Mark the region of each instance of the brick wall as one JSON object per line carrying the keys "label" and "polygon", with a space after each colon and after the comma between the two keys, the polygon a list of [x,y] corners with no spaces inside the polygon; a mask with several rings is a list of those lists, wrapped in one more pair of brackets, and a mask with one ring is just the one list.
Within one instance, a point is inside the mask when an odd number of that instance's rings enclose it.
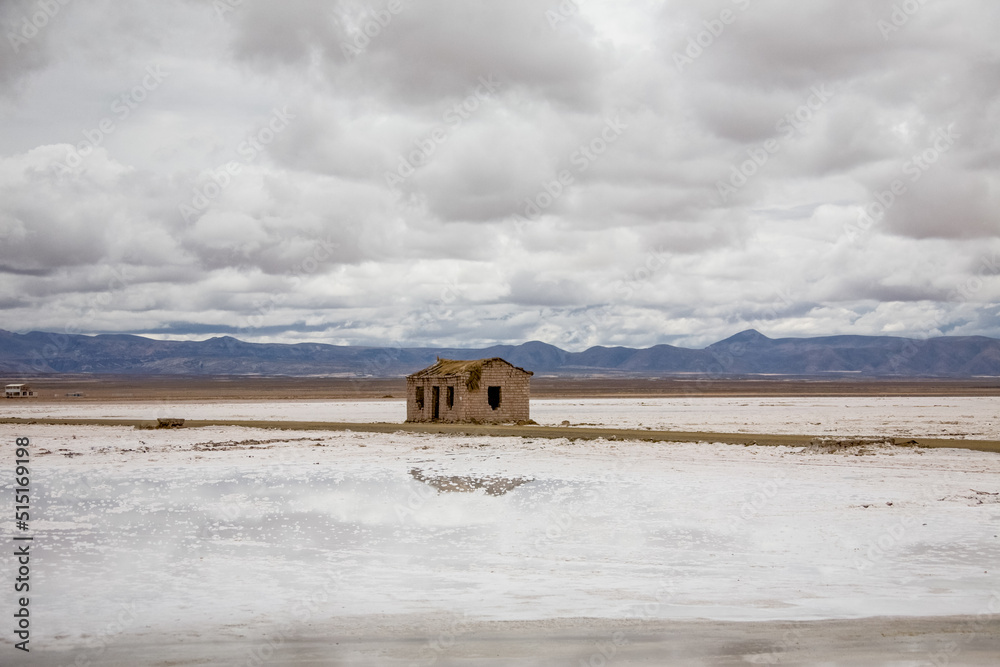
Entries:
{"label": "brick wall", "polygon": [[[529,418],[529,376],[518,370],[505,364],[495,362],[484,365],[478,390],[473,392],[468,392],[463,395],[462,415],[466,421],[497,422],[525,420]],[[499,386],[501,390],[501,403],[495,411],[488,403],[488,390],[489,386]]]}
{"label": "brick wall", "polygon": [[[431,421],[433,412],[433,386],[439,387],[440,396],[439,409],[439,421],[452,421],[505,422],[529,419],[530,376],[504,363],[495,362],[484,364],[478,389],[470,392],[465,385],[466,377],[431,377],[407,380],[407,421]],[[494,410],[488,403],[488,389],[491,385],[501,387],[500,405]],[[416,407],[417,387],[423,387],[424,398],[422,411]],[[454,406],[449,409],[447,405],[447,386],[454,387]]]}
{"label": "brick wall", "polygon": [[[407,421],[431,421],[433,417],[433,387],[439,387],[439,420],[444,421],[461,421],[460,405],[462,405],[460,397],[466,390],[464,378],[452,377],[431,377],[407,380]],[[454,406],[449,409],[447,401],[447,389],[450,386],[454,388]],[[418,409],[416,399],[418,386],[423,388],[423,409]]]}

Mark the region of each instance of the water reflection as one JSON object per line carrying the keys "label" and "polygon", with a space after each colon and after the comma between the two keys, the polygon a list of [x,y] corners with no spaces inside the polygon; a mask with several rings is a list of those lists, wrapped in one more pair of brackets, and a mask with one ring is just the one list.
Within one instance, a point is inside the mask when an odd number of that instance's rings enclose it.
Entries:
{"label": "water reflection", "polygon": [[510,478],[495,476],[446,476],[425,474],[421,469],[413,468],[408,473],[416,480],[427,484],[440,492],[452,492],[467,493],[482,489],[490,496],[501,496],[517,487],[534,480],[530,478]]}

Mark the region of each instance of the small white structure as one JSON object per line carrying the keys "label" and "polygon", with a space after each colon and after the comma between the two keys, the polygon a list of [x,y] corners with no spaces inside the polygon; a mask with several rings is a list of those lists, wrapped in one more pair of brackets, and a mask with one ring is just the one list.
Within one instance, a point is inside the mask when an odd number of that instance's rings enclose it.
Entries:
{"label": "small white structure", "polygon": [[5,398],[33,397],[37,394],[26,384],[7,384],[5,387]]}

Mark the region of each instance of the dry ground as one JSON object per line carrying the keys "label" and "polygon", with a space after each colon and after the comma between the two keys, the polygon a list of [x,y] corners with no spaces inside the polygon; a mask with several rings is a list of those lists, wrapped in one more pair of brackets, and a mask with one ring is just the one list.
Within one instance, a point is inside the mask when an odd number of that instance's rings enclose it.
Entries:
{"label": "dry ground", "polygon": [[[27,400],[44,404],[165,401],[203,402],[208,401],[357,400],[402,399],[405,395],[405,378],[240,377],[64,375],[34,378],[30,383],[39,396]],[[532,379],[532,398],[608,398],[761,396],[1000,396],[1000,378],[872,380],[868,379],[752,378],[741,379],[627,378],[571,378],[541,377]],[[705,441],[744,444],[807,446],[813,435],[660,431],[598,428],[445,424],[366,424],[331,422],[251,421],[189,421],[186,426],[224,425],[301,430],[349,430],[383,432],[402,430],[419,432],[532,437],[592,439],[596,438],[686,442]],[[911,443],[926,447],[953,447],[1000,452],[1000,441],[921,438]],[[92,424],[145,426],[150,424],[136,420],[41,419],[0,419],[4,423]],[[18,378],[0,378],[2,382],[24,381]]]}
{"label": "dry ground", "polygon": [[[0,378],[2,383],[29,382],[39,395],[31,400],[40,402],[182,400],[199,402],[214,400],[313,400],[403,398],[405,394],[405,378],[351,378],[224,376],[218,377],[174,376],[62,375],[28,378],[7,376]],[[1000,396],[1000,378],[946,379],[824,379],[793,377],[748,378],[740,379],[670,378],[534,377],[531,383],[532,398],[631,398],[691,396]],[[67,396],[76,392],[83,396]]]}

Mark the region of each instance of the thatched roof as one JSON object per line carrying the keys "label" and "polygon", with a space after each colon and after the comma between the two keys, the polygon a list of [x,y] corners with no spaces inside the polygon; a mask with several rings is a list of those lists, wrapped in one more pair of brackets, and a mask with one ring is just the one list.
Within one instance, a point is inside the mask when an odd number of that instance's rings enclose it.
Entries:
{"label": "thatched roof", "polygon": [[465,377],[466,384],[470,391],[475,391],[478,387],[483,366],[493,362],[499,362],[531,376],[532,372],[515,366],[499,357],[486,359],[472,360],[451,360],[438,358],[435,364],[408,376],[408,378],[449,377]]}

